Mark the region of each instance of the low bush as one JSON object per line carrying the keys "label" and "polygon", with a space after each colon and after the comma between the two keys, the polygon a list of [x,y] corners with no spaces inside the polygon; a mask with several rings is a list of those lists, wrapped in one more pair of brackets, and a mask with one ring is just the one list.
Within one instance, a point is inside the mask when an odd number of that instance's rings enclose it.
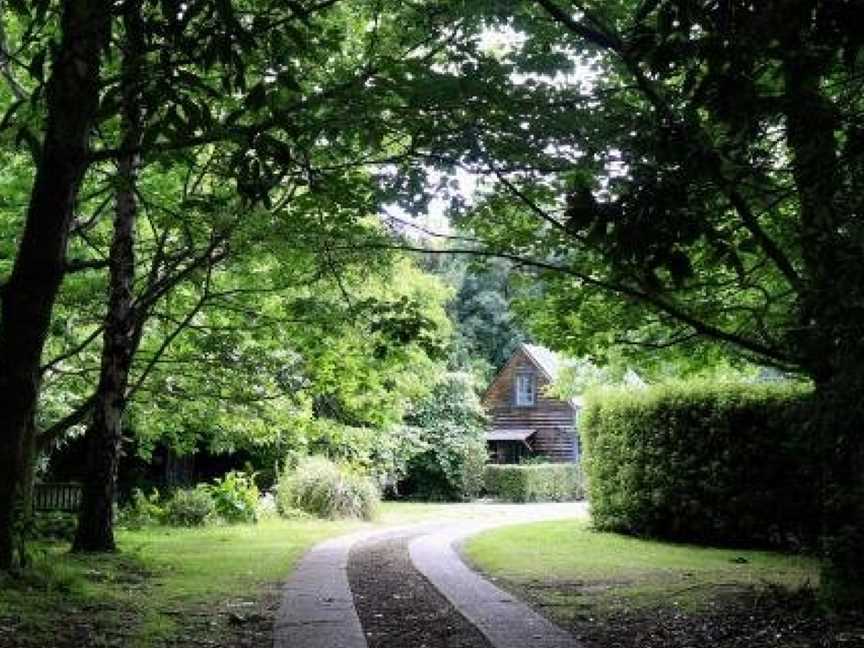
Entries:
{"label": "low bush", "polygon": [[34,515],[33,520],[33,532],[35,538],[42,540],[72,541],[76,532],[77,524],[77,514],[59,511],[52,511],[48,512],[39,512]]}
{"label": "low bush", "polygon": [[118,514],[118,525],[132,529],[139,529],[161,523],[165,517],[165,510],[159,505],[160,493],[155,487],[149,495],[145,495],[142,490],[137,488],[132,491],[131,499],[128,505],[120,510]]}
{"label": "low bush", "polygon": [[487,494],[498,499],[511,502],[551,502],[570,501],[581,499],[583,495],[581,467],[577,464],[545,463],[547,464],[491,464],[486,466],[484,473],[484,489]]}
{"label": "low bush", "polygon": [[375,516],[380,498],[378,487],[372,479],[345,466],[339,465],[322,456],[313,456],[300,459],[296,465],[287,467],[280,479],[277,491],[277,504],[281,515],[292,518],[298,510],[328,519],[355,518],[370,520]]}
{"label": "low bush", "polygon": [[692,383],[661,386],[638,392],[599,392],[590,397],[582,417],[583,457],[594,523],[600,529],[685,541],[733,545],[765,545],[795,547],[814,544],[818,531],[818,498],[815,441],[807,428],[810,395],[800,388],[766,385]]}
{"label": "low bush", "polygon": [[195,488],[176,490],[165,506],[165,522],[171,525],[192,527],[206,524],[214,519],[215,509],[215,503],[209,489],[206,485],[200,485]]}
{"label": "low bush", "polygon": [[216,515],[222,520],[229,523],[249,523],[257,521],[257,509],[259,497],[259,492],[254,480],[255,475],[236,471],[231,471],[221,478],[216,480],[208,489],[213,501]]}

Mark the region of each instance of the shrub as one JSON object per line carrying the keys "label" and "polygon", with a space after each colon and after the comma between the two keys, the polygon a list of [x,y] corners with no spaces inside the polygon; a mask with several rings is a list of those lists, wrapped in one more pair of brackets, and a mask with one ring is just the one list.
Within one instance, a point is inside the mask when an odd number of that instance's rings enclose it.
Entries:
{"label": "shrub", "polygon": [[259,492],[254,480],[254,475],[236,471],[231,471],[220,479],[216,479],[214,484],[207,489],[212,498],[216,515],[226,522],[233,523],[257,522],[257,509]]}
{"label": "shrub", "polygon": [[508,502],[551,502],[570,501],[581,499],[583,495],[582,482],[582,472],[579,464],[546,463],[548,464],[495,464],[487,465],[484,472],[484,490],[491,496]]}
{"label": "shrub", "polygon": [[399,485],[403,493],[415,498],[440,501],[469,500],[478,497],[482,484],[482,471],[487,455],[484,433],[486,420],[469,375],[460,373],[450,373],[445,376],[421,402],[417,403],[405,421],[417,431],[417,442],[424,448],[408,461],[406,479]]}
{"label": "shrub", "polygon": [[165,505],[165,523],[177,526],[201,526],[213,520],[215,511],[215,503],[206,485],[200,485],[193,489],[183,489],[175,491],[172,497]]}
{"label": "shrub", "polygon": [[277,492],[277,503],[280,513],[286,517],[293,517],[297,509],[326,519],[348,518],[373,519],[376,513],[380,497],[378,488],[372,479],[345,466],[338,465],[323,456],[312,456],[300,459],[295,468],[288,466],[280,479]]}
{"label": "shrub", "polygon": [[41,540],[49,540],[72,541],[75,535],[77,524],[77,514],[59,511],[51,511],[49,512],[39,512],[34,515],[33,520],[33,529],[34,537]]}
{"label": "shrub", "polygon": [[582,418],[583,456],[594,523],[600,529],[686,541],[736,545],[753,544],[787,546],[814,543],[817,533],[818,515],[814,443],[807,431],[809,396],[799,388],[762,385],[693,383],[662,386],[636,393],[602,392],[591,396]]}
{"label": "shrub", "polygon": [[165,518],[165,511],[159,504],[160,494],[155,488],[148,497],[140,489],[136,488],[132,492],[131,502],[126,507],[121,509],[118,516],[118,525],[133,529],[138,529],[159,523]]}

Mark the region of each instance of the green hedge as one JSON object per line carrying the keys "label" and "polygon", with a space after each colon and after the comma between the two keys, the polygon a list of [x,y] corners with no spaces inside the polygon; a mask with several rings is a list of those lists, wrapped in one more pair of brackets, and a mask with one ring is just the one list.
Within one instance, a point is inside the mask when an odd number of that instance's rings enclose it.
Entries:
{"label": "green hedge", "polygon": [[550,464],[525,465],[491,464],[486,466],[484,473],[484,489],[487,494],[498,499],[513,502],[535,502],[570,501],[581,499],[583,495],[581,467],[577,464]]}
{"label": "green hedge", "polygon": [[797,387],[761,385],[686,383],[653,388],[638,392],[600,392],[590,397],[582,418],[583,458],[594,525],[600,529],[686,541],[728,545],[813,546],[817,538],[819,515],[815,439],[808,432],[809,393]]}

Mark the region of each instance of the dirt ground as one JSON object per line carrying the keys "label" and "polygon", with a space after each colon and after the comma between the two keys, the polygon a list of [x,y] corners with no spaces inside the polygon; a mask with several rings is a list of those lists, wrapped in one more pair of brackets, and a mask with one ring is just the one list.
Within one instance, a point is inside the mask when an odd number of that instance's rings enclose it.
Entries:
{"label": "dirt ground", "polygon": [[[542,602],[550,600],[540,590],[548,590],[547,586],[537,584],[512,590],[545,615],[559,619],[572,634],[590,648],[864,648],[864,611],[834,617],[820,609],[813,591],[806,589],[792,592],[778,589],[739,589],[722,592],[706,606],[697,610],[680,609],[674,606],[634,609],[621,605],[606,614],[598,614],[595,608],[587,604],[575,610],[572,603],[561,603],[569,609],[557,609]],[[556,591],[566,592],[566,586],[556,585]],[[574,588],[585,589],[580,585],[574,584]]]}
{"label": "dirt ground", "polygon": [[471,624],[413,567],[408,554],[409,537],[363,543],[353,548],[349,560],[348,574],[356,607],[370,648],[492,648],[484,636]]}

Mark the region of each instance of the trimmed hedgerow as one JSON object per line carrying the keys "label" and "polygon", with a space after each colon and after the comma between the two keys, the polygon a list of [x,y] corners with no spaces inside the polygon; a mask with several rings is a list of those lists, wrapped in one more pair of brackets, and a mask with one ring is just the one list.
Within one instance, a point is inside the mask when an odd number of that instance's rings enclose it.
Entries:
{"label": "trimmed hedgerow", "polygon": [[687,383],[657,387],[637,392],[599,392],[590,397],[582,418],[583,458],[594,525],[600,529],[685,541],[731,545],[812,546],[817,537],[819,519],[815,440],[808,430],[810,394],[799,386]]}
{"label": "trimmed hedgerow", "polygon": [[484,472],[484,489],[487,494],[501,500],[513,502],[537,502],[572,501],[582,498],[582,474],[578,464],[550,464],[522,465],[498,464],[487,465]]}

